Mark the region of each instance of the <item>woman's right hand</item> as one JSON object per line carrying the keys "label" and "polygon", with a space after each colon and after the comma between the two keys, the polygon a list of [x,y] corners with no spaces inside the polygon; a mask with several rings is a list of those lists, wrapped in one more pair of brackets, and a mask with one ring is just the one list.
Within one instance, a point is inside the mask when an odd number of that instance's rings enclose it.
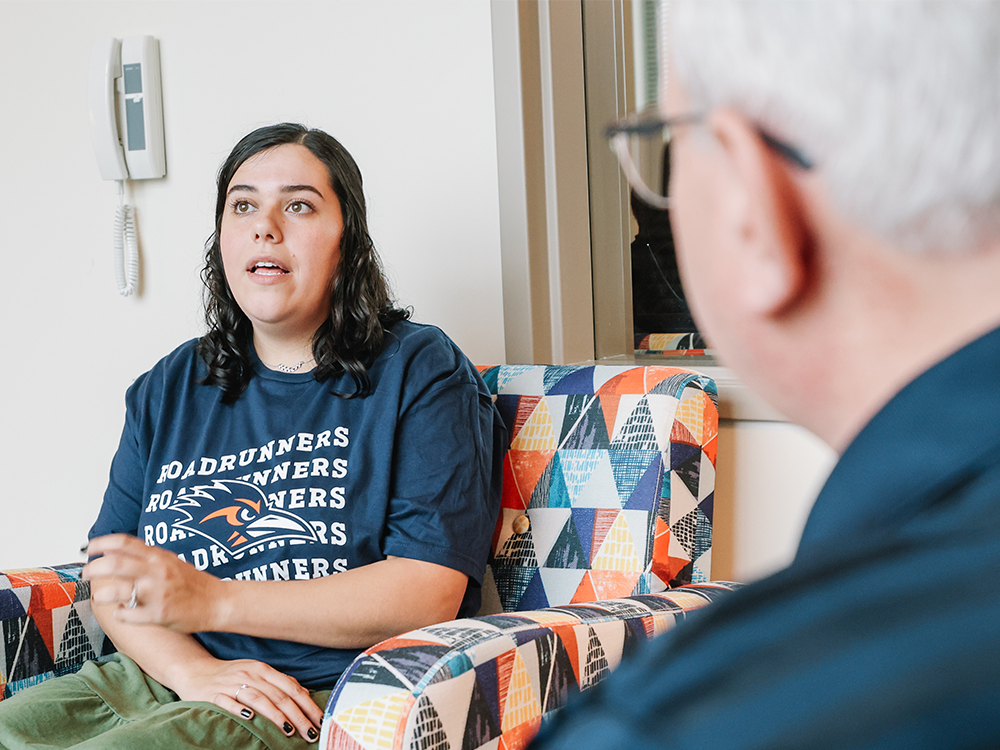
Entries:
{"label": "woman's right hand", "polygon": [[255,713],[271,721],[288,737],[297,732],[310,743],[318,741],[323,712],[312,700],[308,691],[293,678],[260,661],[250,660],[223,661],[209,657],[194,664],[186,664],[178,670],[170,686],[182,700],[210,702],[229,712],[250,719]]}

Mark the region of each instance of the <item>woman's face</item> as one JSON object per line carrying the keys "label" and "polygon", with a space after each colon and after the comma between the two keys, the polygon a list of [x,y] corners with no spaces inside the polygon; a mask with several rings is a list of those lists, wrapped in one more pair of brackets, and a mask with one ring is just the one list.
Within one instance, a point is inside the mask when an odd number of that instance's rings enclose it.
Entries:
{"label": "woman's face", "polygon": [[227,189],[227,200],[221,224],[220,242],[223,265],[228,283],[239,306],[252,322],[255,332],[287,340],[310,338],[329,314],[329,301],[339,261],[343,222],[340,203],[332,188],[326,166],[305,147],[297,144],[286,144],[263,151],[247,159],[236,171]]}

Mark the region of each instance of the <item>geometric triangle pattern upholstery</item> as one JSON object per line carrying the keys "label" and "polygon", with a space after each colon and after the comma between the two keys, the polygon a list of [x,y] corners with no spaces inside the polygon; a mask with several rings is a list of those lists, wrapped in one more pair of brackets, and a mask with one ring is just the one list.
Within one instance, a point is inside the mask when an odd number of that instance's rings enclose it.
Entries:
{"label": "geometric triangle pattern upholstery", "polygon": [[705,342],[698,333],[654,333],[652,334],[637,334],[634,352],[637,357],[664,354],[701,355],[710,354],[712,351],[705,349]]}
{"label": "geometric triangle pattern upholstery", "polygon": [[[331,750],[417,749],[514,750],[527,746],[546,714],[564,705],[575,692],[589,688],[609,672],[632,647],[671,628],[688,614],[733,589],[735,584],[716,582],[671,589],[663,592],[535,611],[490,615],[434,625],[384,641],[359,655],[340,679],[326,707],[319,746]],[[82,562],[49,568],[13,570],[0,573],[0,627],[4,639],[0,658],[0,697],[6,697],[51,677],[75,672],[87,660],[110,655],[114,649],[91,613],[88,582],[81,580]],[[585,572],[564,571],[577,578]],[[613,522],[605,537],[613,537]]]}
{"label": "geometric triangle pattern upholstery", "polygon": [[0,652],[0,699],[6,698],[23,689],[51,677],[76,672],[85,661],[113,652],[113,648],[91,612],[89,596],[89,583],[80,579],[83,563],[48,568],[5,571],[0,574],[0,629],[4,646]]}
{"label": "geometric triangle pattern upholstery", "polygon": [[[383,642],[365,651],[341,678],[327,706],[319,746],[328,750],[513,750],[524,747],[536,733],[544,716],[565,704],[572,695],[595,684],[619,663],[623,655],[640,643],[663,632],[690,613],[733,588],[732,584],[708,583],[617,600],[568,605],[554,609],[482,616],[423,628]],[[422,663],[420,670],[412,670],[414,661]]]}
{"label": "geometric triangle pattern upholstery", "polygon": [[495,530],[483,601],[492,602],[492,611],[511,612],[658,592],[676,586],[710,580],[718,405],[714,381],[691,370],[654,366],[548,366],[502,365],[479,368],[507,427],[511,443],[504,463],[502,510]]}

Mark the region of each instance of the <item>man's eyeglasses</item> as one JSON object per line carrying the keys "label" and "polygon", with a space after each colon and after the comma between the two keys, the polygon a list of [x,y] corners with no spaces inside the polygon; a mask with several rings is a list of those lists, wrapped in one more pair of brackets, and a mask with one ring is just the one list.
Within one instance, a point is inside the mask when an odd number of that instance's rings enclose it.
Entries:
{"label": "man's eyeglasses", "polygon": [[[668,147],[674,132],[680,126],[700,123],[708,116],[706,112],[687,113],[664,119],[654,107],[641,113],[633,114],[608,126],[605,132],[611,148],[615,153],[631,187],[642,200],[654,207],[665,209],[670,207],[670,200],[667,194],[669,178],[669,154]],[[800,169],[809,170],[814,167],[813,162],[798,149],[773,137],[758,127],[758,133],[766,145],[783,158]]]}

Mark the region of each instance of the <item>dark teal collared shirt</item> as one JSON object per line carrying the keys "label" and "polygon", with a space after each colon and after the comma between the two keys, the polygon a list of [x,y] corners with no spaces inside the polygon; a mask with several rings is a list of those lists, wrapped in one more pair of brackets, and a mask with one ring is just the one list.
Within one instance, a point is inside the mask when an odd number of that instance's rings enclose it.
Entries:
{"label": "dark teal collared shirt", "polygon": [[609,679],[566,708],[544,727],[532,750],[606,748],[953,748],[1000,747],[1000,333],[997,329],[963,348],[912,381],[877,414],[845,451],[815,503],[794,561],[783,571],[744,588],[694,615],[669,633],[631,655]]}

